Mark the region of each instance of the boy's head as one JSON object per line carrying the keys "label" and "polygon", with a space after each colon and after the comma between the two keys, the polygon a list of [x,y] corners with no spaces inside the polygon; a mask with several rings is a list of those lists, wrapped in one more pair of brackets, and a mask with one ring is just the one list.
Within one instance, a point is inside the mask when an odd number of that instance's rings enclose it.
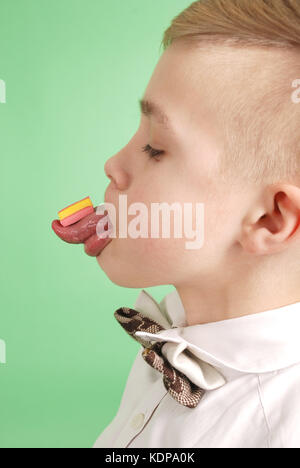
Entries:
{"label": "boy's head", "polygon": [[[300,285],[300,264],[295,256],[300,247],[300,105],[292,100],[293,82],[300,78],[300,3],[296,0],[208,0],[195,2],[175,19],[165,33],[163,41],[164,50],[143,96],[141,121],[138,130],[126,146],[106,163],[105,170],[112,183],[107,189],[105,201],[115,204],[117,213],[116,238],[104,249],[97,261],[113,282],[122,286],[136,288],[167,284],[173,284],[178,290],[198,288],[210,295],[218,284],[225,290],[228,285],[252,278],[270,278],[276,267],[281,269],[278,274],[288,272],[288,284]],[[204,246],[198,250],[187,250],[185,246],[188,239],[163,238],[160,230],[160,238],[119,238],[119,195],[127,195],[128,206],[134,203],[144,203],[151,214],[151,203],[193,203],[203,203],[205,211],[204,228]],[[164,152],[152,158],[141,149],[147,145]],[[128,217],[128,224],[138,213],[131,212]]]}

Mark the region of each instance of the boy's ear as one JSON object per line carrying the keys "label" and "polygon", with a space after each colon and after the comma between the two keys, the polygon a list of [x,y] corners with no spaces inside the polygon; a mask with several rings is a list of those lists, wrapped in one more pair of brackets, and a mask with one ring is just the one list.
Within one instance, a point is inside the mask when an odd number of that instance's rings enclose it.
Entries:
{"label": "boy's ear", "polygon": [[258,255],[267,255],[285,250],[289,245],[297,240],[300,242],[300,188],[294,185],[282,184],[268,186],[260,203],[252,209],[242,222],[240,235],[238,241],[246,252]]}

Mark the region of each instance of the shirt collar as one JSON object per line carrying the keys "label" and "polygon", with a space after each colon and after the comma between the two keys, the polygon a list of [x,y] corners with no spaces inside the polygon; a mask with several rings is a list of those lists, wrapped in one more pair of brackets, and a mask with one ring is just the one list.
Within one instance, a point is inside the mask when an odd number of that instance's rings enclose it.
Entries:
{"label": "shirt collar", "polygon": [[188,349],[199,358],[209,363],[221,371],[227,380],[239,373],[261,373],[275,371],[295,364],[300,362],[300,342],[299,338],[300,322],[300,302],[269,310],[258,313],[222,321],[190,326],[186,326],[186,321],[184,308],[177,290],[173,291],[165,296],[159,304],[147,291],[142,290],[137,299],[134,308],[161,324],[166,329],[156,335],[148,334],[154,337],[156,341],[167,341],[177,343],[183,342],[188,343]]}

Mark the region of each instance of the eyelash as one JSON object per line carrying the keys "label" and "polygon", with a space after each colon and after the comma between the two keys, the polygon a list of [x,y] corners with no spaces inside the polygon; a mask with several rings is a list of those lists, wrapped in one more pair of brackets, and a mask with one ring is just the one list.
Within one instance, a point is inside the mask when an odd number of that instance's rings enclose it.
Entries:
{"label": "eyelash", "polygon": [[156,157],[164,154],[164,151],[155,149],[153,148],[148,144],[142,148],[142,151],[147,153],[149,154],[149,158],[152,159]]}

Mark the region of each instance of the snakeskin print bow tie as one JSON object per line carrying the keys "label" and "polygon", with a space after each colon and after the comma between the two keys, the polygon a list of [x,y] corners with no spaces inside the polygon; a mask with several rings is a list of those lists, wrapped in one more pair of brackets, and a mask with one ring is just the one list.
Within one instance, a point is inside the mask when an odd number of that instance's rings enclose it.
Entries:
{"label": "snakeskin print bow tie", "polygon": [[158,342],[154,344],[134,334],[139,331],[154,334],[166,329],[156,322],[133,309],[125,307],[122,307],[115,311],[114,315],[116,319],[127,333],[142,345],[144,348],[142,355],[143,358],[150,366],[163,374],[163,382],[166,389],[173,398],[179,403],[190,408],[195,408],[199,403],[205,392],[206,391],[195,384],[186,376],[181,372],[173,367],[167,359],[163,355],[161,349],[166,342]]}

